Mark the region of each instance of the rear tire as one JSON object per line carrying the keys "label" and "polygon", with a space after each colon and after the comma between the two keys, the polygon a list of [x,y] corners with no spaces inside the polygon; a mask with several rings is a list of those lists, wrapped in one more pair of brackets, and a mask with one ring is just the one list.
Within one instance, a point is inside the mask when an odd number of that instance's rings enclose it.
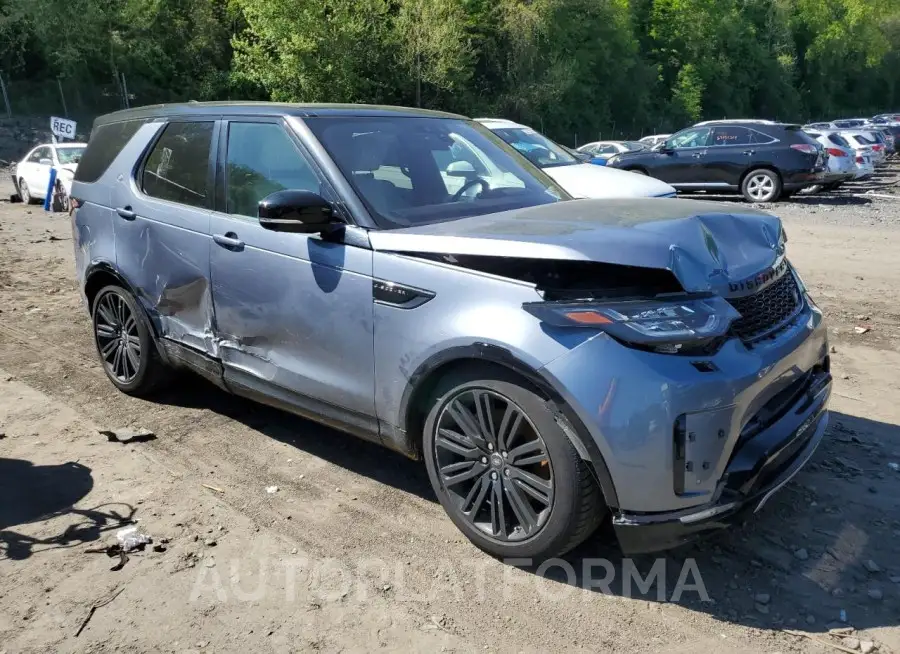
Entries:
{"label": "rear tire", "polygon": [[479,548],[496,557],[517,557],[539,560],[561,555],[579,544],[595,531],[606,512],[601,493],[588,465],[579,455],[556,420],[551,403],[536,393],[516,374],[497,366],[477,364],[449,372],[436,386],[424,427],[423,447],[429,478],[436,495],[454,524]]}
{"label": "rear tire", "polygon": [[747,173],[741,185],[741,191],[744,197],[748,202],[759,203],[767,203],[777,201],[782,195],[782,184],[780,176],[772,170],[766,169],[754,169]]}
{"label": "rear tire", "polygon": [[92,306],[92,321],[95,345],[106,375],[116,388],[124,393],[135,396],[147,396],[153,392],[167,376],[167,369],[158,352],[151,329],[143,311],[129,292],[119,286],[111,285],[100,290],[95,297]]}
{"label": "rear tire", "polygon": [[19,190],[19,194],[21,198],[23,203],[27,205],[35,203],[35,198],[30,194],[30,190],[27,184],[24,179],[20,178],[18,182]]}

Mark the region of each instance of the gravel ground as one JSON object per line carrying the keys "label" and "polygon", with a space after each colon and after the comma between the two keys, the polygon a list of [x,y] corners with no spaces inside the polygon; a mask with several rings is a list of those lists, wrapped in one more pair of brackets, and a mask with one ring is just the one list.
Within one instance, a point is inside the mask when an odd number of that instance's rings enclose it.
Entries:
{"label": "gravel ground", "polygon": [[[117,394],[98,365],[73,277],[71,232],[67,216],[0,201],[0,572],[0,652],[371,651],[825,652],[836,651],[813,640],[855,648],[900,651],[900,474],[887,464],[900,462],[900,310],[900,200],[866,196],[866,191],[900,178],[900,164],[875,179],[829,195],[797,198],[770,208],[785,219],[791,257],[829,317],[836,379],[829,435],[807,468],[743,528],[661,556],[622,560],[604,528],[565,560],[576,573],[567,580],[565,566],[546,571],[521,569],[487,558],[460,536],[437,504],[420,465],[372,445],[223,393],[193,378],[183,379],[152,403]],[[119,559],[85,551],[115,542],[115,531],[135,519],[158,546],[133,555],[119,571],[110,569]],[[616,574],[608,590],[585,588],[585,565],[606,559]],[[98,429],[149,428],[157,438],[125,445],[109,441]],[[659,565],[665,573],[646,590],[622,581],[631,565],[645,577]],[[681,573],[693,565],[709,597],[689,587],[674,597]],[[897,186],[877,188],[897,196]]]}

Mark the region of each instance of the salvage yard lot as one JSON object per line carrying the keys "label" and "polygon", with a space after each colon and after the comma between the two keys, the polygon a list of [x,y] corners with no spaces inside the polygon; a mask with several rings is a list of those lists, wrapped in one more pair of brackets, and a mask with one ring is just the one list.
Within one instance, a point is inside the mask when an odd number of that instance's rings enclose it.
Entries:
{"label": "salvage yard lot", "polygon": [[[375,649],[428,651],[821,652],[834,650],[786,631],[802,631],[822,641],[843,642],[827,631],[844,625],[859,630],[851,637],[876,643],[880,652],[900,650],[900,474],[888,465],[900,461],[900,186],[874,188],[900,179],[897,162],[873,181],[827,195],[802,197],[767,207],[785,219],[789,254],[830,321],[835,386],[829,435],[809,465],[744,528],[664,555],[665,579],[644,593],[623,581],[627,566],[603,530],[565,558],[577,575],[568,582],[562,566],[541,575],[500,563],[478,552],[459,534],[436,503],[421,464],[317,425],[225,394],[197,379],[184,378],[152,402],[128,398],[110,386],[97,361],[76,286],[68,216],[0,201],[0,434],[0,651],[370,651]],[[117,560],[84,551],[110,543],[126,519],[136,519],[164,550],[133,554],[120,571],[109,570]],[[609,594],[583,588],[584,561],[606,558],[616,572]],[[693,559],[712,602],[687,589],[670,603],[685,561]],[[108,441],[98,429],[147,428],[157,439],[126,445]],[[639,557],[632,562],[644,577],[653,569],[655,557]],[[896,195],[898,199],[864,197],[866,189]],[[0,198],[12,189],[2,181]]]}

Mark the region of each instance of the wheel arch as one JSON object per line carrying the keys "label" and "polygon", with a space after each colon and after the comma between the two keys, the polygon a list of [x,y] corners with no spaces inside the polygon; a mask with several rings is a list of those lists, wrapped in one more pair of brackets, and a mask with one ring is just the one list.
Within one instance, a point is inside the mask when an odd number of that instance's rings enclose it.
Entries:
{"label": "wheel arch", "polygon": [[613,508],[618,506],[617,494],[607,465],[599,449],[582,422],[550,380],[502,346],[485,343],[475,343],[465,346],[459,346],[437,353],[422,363],[410,377],[402,396],[399,416],[401,433],[405,434],[407,452],[416,458],[421,457],[424,421],[428,411],[427,401],[440,379],[451,371],[468,365],[489,363],[513,373],[520,378],[535,391],[552,402],[557,421],[582,459],[588,463],[600,487],[607,506]]}
{"label": "wheel arch", "polygon": [[137,305],[143,313],[150,330],[151,337],[157,350],[164,361],[169,361],[161,344],[157,325],[151,317],[132,284],[118,271],[114,265],[107,261],[98,261],[91,264],[86,271],[84,277],[85,281],[83,290],[87,303],[89,314],[92,314],[94,301],[100,290],[109,285],[116,285],[128,291],[134,298]]}

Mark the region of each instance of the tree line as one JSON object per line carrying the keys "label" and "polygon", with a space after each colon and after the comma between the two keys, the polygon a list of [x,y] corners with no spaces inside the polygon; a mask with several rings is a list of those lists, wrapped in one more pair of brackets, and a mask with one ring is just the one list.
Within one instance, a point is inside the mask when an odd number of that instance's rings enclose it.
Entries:
{"label": "tree line", "polygon": [[125,78],[133,104],[207,99],[262,99],[279,101],[384,103],[435,108],[471,115],[505,117],[527,123],[572,146],[592,139],[672,131],[703,118],[756,117],[800,121],[900,110],[900,0],[0,0],[0,72],[8,82],[64,84],[87,106],[100,94],[113,100],[94,102],[99,111],[114,109]]}

